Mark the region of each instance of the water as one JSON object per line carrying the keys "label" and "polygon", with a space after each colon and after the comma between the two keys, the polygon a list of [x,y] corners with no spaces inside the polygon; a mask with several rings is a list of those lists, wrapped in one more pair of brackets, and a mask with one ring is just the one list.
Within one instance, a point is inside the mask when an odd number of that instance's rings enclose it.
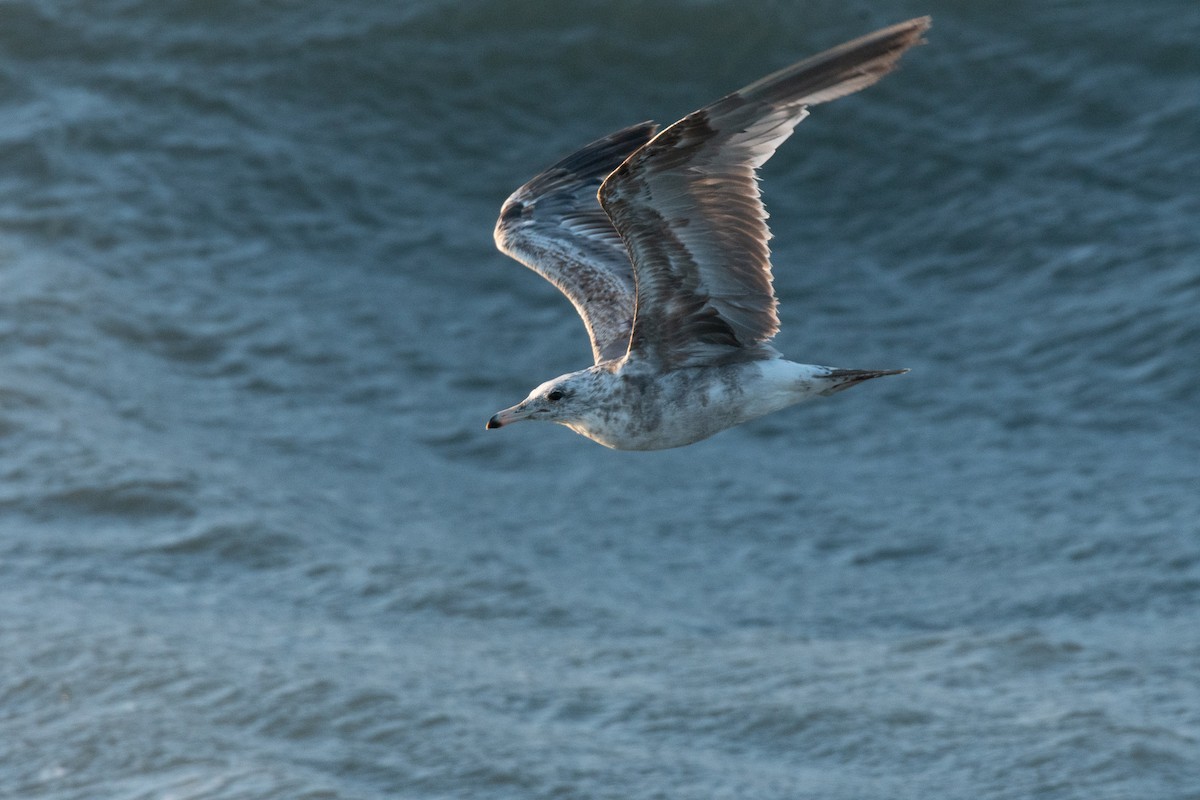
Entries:
{"label": "water", "polygon": [[[1200,798],[1200,121],[1200,14],[1193,2],[791,4],[440,2],[358,4],[11,0],[0,6],[0,797],[24,798]],[[556,291],[493,250],[490,231],[501,200],[538,168],[603,132],[649,117],[665,122],[793,60],[868,30],[928,11],[936,20],[929,41],[877,88],[817,110],[765,170],[786,355],[849,367],[912,367],[912,373],[758,421],[682,451],[615,454],[551,425],[483,431],[484,421],[543,380],[589,363],[583,327]]]}

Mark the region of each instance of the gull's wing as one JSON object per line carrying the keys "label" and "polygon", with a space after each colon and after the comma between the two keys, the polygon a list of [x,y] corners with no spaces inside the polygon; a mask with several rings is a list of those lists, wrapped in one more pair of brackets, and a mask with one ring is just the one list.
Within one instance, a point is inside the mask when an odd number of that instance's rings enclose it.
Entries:
{"label": "gull's wing", "polygon": [[871,85],[891,70],[904,51],[917,42],[931,22],[926,16],[890,27],[844,44],[768,76],[688,116],[664,130],[611,173],[599,190],[600,201],[631,253],[636,273],[636,319],[629,349],[652,354],[670,364],[683,364],[728,356],[755,357],[764,354],[760,346],[779,330],[767,242],[770,236],[755,173],[807,114],[807,106],[836,99]]}
{"label": "gull's wing", "polygon": [[503,206],[493,234],[498,248],[547,279],[568,297],[584,321],[590,337],[595,361],[620,357],[627,351],[634,312],[634,278],[628,250],[597,200],[597,191],[602,181],[630,155],[652,138],[658,126],[646,121],[597,140],[536,176],[510,196]]}

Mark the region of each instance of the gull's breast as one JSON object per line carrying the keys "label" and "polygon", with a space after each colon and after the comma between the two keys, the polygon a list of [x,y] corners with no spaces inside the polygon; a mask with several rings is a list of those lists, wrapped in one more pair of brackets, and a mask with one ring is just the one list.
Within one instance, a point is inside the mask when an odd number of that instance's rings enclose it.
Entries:
{"label": "gull's breast", "polygon": [[587,418],[569,426],[578,433],[611,448],[626,450],[650,450],[680,447],[709,437],[723,430],[781,407],[777,402],[762,403],[765,375],[756,361],[732,365],[687,368],[664,373],[636,372],[616,376],[609,395],[599,400]]}

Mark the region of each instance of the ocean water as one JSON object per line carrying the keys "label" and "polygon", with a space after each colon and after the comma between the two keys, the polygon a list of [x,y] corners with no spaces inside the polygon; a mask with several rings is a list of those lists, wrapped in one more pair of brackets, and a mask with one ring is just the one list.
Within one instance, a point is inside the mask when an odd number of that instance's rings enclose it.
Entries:
{"label": "ocean water", "polygon": [[[808,2],[253,2],[234,0],[5,0],[0,3],[0,790],[2,798],[736,798],[740,800],[1200,798],[1200,9],[1195,2]],[[493,249],[490,231],[502,199],[537,170],[596,136],[648,117],[665,123],[796,58],[922,12],[934,15],[929,41],[875,88],[816,110],[764,170],[783,326],[776,345],[792,359],[855,368],[910,367],[913,372],[765,418],[681,451],[613,453],[555,426],[482,427],[539,382],[590,363],[582,324],[554,289]]]}

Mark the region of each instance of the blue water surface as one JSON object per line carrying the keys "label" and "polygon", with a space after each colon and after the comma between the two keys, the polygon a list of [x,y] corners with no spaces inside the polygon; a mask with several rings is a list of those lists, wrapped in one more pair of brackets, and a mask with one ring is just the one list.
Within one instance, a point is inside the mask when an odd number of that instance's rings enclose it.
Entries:
{"label": "blue water surface", "polygon": [[[1200,798],[1200,7],[1190,2],[756,3],[727,1],[254,3],[237,0],[9,0],[0,9],[0,795],[23,798],[698,798],[860,800],[864,798]],[[875,88],[817,109],[763,171],[783,328],[775,345],[794,360],[856,368],[911,367],[911,373],[770,416],[681,451],[612,453],[557,426],[482,427],[541,381],[590,363],[583,325],[553,287],[493,250],[491,228],[503,198],[539,169],[607,131],[651,117],[666,123],[776,68],[872,29],[927,12],[935,18],[927,43]]]}

